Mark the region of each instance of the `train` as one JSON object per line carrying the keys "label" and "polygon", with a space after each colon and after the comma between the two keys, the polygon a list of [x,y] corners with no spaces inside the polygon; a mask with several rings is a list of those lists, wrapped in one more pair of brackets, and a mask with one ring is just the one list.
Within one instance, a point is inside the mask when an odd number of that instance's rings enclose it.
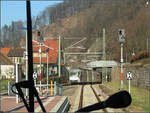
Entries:
{"label": "train", "polygon": [[[69,76],[69,81],[72,83],[81,83],[85,84],[94,83],[102,83],[102,69],[101,68],[93,69],[85,69],[81,68],[83,69],[71,69],[69,73],[70,73]],[[107,74],[107,79],[110,79],[110,70],[112,69],[108,69],[109,71]]]}
{"label": "train", "polygon": [[71,83],[76,82],[80,82],[81,78],[80,80],[81,74],[81,70],[79,69],[71,69],[70,72],[69,76],[69,80]]}

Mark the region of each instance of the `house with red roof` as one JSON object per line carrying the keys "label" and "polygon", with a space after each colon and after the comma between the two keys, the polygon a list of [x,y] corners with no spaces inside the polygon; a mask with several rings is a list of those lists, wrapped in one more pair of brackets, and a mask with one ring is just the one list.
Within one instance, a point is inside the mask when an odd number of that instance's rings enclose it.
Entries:
{"label": "house with red roof", "polygon": [[0,52],[7,56],[11,48],[2,48],[1,47]]}
{"label": "house with red roof", "polygon": [[1,48],[0,51],[2,53],[5,55],[16,64],[24,64],[24,58],[23,57],[25,50],[24,48]]}
{"label": "house with red roof", "polygon": [[[48,57],[49,75],[58,75],[58,56],[59,44],[59,40],[44,40],[44,41],[41,46],[41,63],[43,68],[42,69],[42,75],[45,75],[46,77],[47,67],[47,55]],[[32,41],[33,49],[33,57],[34,71],[35,69],[38,74],[40,73],[40,57],[39,52],[40,46],[39,42],[38,42],[34,40]],[[62,55],[64,54],[61,54],[61,75],[65,75],[66,77],[69,76],[69,73],[65,66],[66,65],[62,65],[63,61],[63,57]],[[49,48],[49,51],[46,50]]]}
{"label": "house with red roof", "polygon": [[[57,62],[59,45],[59,41],[57,40],[45,40],[41,46],[41,50],[42,62],[40,63],[45,64],[47,64],[47,50],[49,47],[48,56],[48,63],[51,64],[56,64]],[[35,41],[32,42],[33,46],[33,63],[35,64],[39,64],[40,62],[40,57],[39,52],[40,46],[39,42]]]}
{"label": "house with red roof", "polygon": [[[49,75],[57,75],[58,73],[58,56],[59,44],[59,40],[44,40],[41,46],[41,63],[42,71],[42,75],[45,75],[46,77],[47,67],[47,59],[48,57]],[[12,49],[8,48],[10,49],[2,49],[0,50],[4,52],[3,53],[7,55],[9,59],[10,59],[15,63],[19,64],[24,65],[25,63],[23,55],[25,51],[25,49],[23,48],[16,48]],[[40,43],[34,40],[32,41],[33,49],[33,61],[34,71],[38,73],[39,75],[40,71],[40,56],[39,52],[40,48]],[[68,73],[64,65],[61,65],[61,71],[62,69],[61,74],[66,75],[66,72],[68,75]],[[61,64],[63,63],[63,58],[61,55]],[[49,51],[46,50],[49,48]],[[25,68],[24,66],[23,71]]]}
{"label": "house with red roof", "polygon": [[13,48],[12,50],[11,48],[7,55],[15,64],[19,64],[23,65],[24,63],[24,55],[25,49],[23,48]]}
{"label": "house with red roof", "polygon": [[[42,74],[46,74],[47,66],[46,68],[47,64],[47,55],[48,57],[49,72],[50,76],[52,73],[53,75],[57,74],[58,71],[56,70],[58,70],[57,65],[58,65],[57,60],[58,62],[58,57],[59,41],[57,40],[44,40],[44,41],[41,46],[41,64],[43,68],[42,69]],[[40,53],[39,55],[40,46],[39,42],[38,42],[34,40],[32,41],[33,49],[33,58],[34,70],[38,71],[36,72],[39,73],[40,73]],[[49,48],[49,51],[46,50]]]}

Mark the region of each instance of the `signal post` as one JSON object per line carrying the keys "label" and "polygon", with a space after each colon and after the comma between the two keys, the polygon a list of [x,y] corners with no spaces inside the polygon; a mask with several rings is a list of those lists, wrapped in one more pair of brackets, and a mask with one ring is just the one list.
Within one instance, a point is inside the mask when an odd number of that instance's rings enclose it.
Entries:
{"label": "signal post", "polygon": [[42,58],[41,54],[42,56],[42,51],[41,47],[43,42],[43,38],[40,31],[37,31],[37,41],[39,42],[40,46],[39,52],[40,58],[40,92],[41,90],[41,86],[42,82],[41,84],[42,80],[42,69],[41,66]]}
{"label": "signal post", "polygon": [[121,57],[120,61],[121,65],[121,84],[120,89],[123,89],[123,81],[124,77],[123,68],[123,44],[125,41],[125,30],[123,29],[119,29],[118,34],[119,40],[121,47]]}

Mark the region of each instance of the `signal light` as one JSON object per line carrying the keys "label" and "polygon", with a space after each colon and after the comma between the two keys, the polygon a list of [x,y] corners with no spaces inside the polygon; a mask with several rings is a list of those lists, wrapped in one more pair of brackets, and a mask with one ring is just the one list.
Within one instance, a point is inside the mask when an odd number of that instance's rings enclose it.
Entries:
{"label": "signal light", "polygon": [[125,41],[125,30],[123,29],[119,29],[118,31],[118,35],[119,41],[120,43],[124,43]]}
{"label": "signal light", "polygon": [[37,36],[40,36],[40,31],[38,31],[37,34]]}
{"label": "signal light", "polygon": [[38,29],[37,34],[37,41],[41,43],[43,42],[43,39],[42,34]]}
{"label": "signal light", "polygon": [[122,35],[122,31],[120,29],[119,34]]}

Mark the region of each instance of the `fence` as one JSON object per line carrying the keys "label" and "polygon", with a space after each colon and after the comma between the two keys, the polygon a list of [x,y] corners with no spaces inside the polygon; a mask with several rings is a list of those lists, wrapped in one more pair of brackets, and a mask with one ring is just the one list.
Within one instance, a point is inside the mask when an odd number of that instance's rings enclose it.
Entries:
{"label": "fence", "polygon": [[[47,88],[47,84],[41,84],[41,87],[39,84],[35,84],[37,85],[35,86],[40,96],[62,96],[62,85],[55,82],[54,83],[48,84],[48,91]],[[8,95],[11,96],[15,96],[15,95],[11,90],[12,84],[14,84],[14,82],[8,82]],[[23,94],[26,95],[26,89],[24,88],[22,88]],[[14,86],[13,88],[14,92],[16,89]]]}

